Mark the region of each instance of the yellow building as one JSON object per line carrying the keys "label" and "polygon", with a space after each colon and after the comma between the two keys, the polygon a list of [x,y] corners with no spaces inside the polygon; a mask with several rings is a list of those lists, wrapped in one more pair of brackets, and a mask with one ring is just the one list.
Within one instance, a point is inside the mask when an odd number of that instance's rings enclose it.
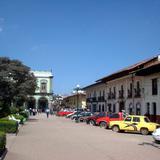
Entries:
{"label": "yellow building", "polygon": [[75,94],[68,96],[64,97],[63,100],[63,104],[65,105],[65,109],[66,108],[76,109],[78,106],[78,109],[85,109],[86,107],[86,94],[82,93],[78,93],[80,94]]}

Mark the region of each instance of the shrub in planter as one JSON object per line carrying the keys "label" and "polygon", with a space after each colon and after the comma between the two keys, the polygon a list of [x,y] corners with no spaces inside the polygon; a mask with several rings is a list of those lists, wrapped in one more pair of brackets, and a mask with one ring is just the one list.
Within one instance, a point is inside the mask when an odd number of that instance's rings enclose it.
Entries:
{"label": "shrub in planter", "polygon": [[21,115],[17,114],[13,114],[13,115],[16,119],[20,120],[20,124],[23,124],[25,120],[25,118]]}
{"label": "shrub in planter", "polygon": [[6,120],[2,119],[2,121],[0,118],[0,131],[2,131],[8,133],[16,133],[18,129],[18,123],[16,121],[12,120]]}
{"label": "shrub in planter", "polygon": [[29,112],[25,111],[23,111],[18,114],[22,115],[24,118],[28,119],[29,117]]}
{"label": "shrub in planter", "polygon": [[6,147],[6,134],[4,132],[0,132],[0,157],[4,151]]}

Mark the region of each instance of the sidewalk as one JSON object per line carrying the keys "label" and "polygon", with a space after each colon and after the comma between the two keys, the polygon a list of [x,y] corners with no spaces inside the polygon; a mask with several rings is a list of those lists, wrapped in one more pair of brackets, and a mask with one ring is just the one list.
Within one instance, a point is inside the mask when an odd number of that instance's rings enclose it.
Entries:
{"label": "sidewalk", "polygon": [[[50,127],[53,125],[53,121],[54,117],[52,116],[51,116],[47,119],[45,114],[41,114],[36,116],[31,117],[29,121],[21,127],[19,132],[17,136],[13,134],[8,134],[7,137],[7,146],[8,152],[6,156],[5,160],[42,160],[46,159],[48,160],[52,159],[53,160],[53,154],[51,148],[49,148],[49,146],[52,147],[52,145],[55,145],[53,140],[52,139],[54,132],[54,128]],[[46,157],[47,154],[47,159]]]}

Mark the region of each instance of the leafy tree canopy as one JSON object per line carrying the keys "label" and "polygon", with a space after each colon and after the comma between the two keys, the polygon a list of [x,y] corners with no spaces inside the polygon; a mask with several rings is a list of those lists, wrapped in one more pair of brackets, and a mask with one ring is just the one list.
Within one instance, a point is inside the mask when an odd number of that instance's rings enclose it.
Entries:
{"label": "leafy tree canopy", "polygon": [[1,104],[5,105],[6,104],[12,104],[10,103],[19,100],[25,101],[27,97],[27,95],[31,95],[34,94],[36,87],[36,79],[33,74],[33,73],[30,72],[30,68],[22,63],[21,61],[17,60],[12,60],[6,57],[0,57],[0,100]]}

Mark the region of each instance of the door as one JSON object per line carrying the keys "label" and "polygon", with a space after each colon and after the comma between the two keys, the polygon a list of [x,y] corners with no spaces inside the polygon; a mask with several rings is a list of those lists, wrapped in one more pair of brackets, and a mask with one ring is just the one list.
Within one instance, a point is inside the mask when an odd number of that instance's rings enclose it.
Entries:
{"label": "door", "polygon": [[122,131],[123,130],[130,131],[134,131],[134,128],[132,122],[132,117],[126,117],[125,120],[124,120],[122,125],[121,126]]}

